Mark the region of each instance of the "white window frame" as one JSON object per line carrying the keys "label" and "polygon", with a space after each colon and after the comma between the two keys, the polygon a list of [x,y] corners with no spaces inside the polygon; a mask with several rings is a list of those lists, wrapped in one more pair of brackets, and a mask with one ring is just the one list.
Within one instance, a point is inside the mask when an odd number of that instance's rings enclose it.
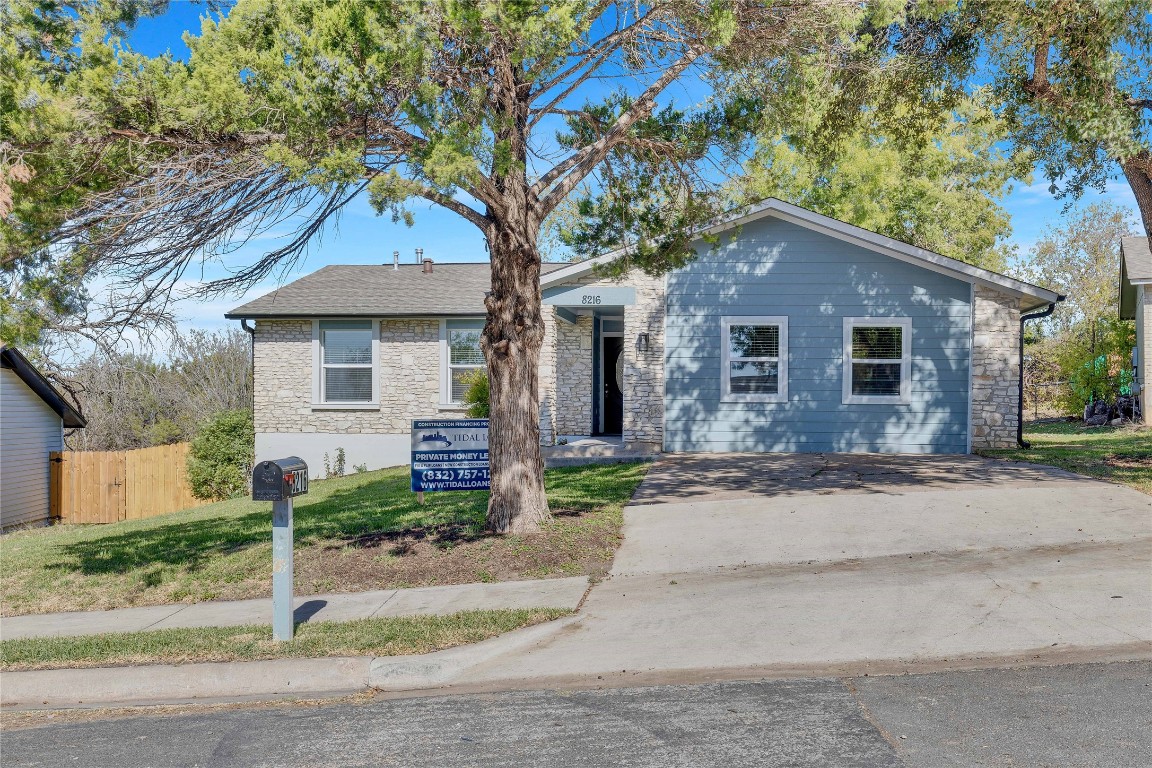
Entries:
{"label": "white window frame", "polygon": [[[726,316],[721,318],[721,341],[722,357],[721,380],[721,402],[764,402],[769,403],[788,402],[788,316]],[[779,357],[732,357],[731,352],[730,330],[733,325],[773,325],[779,327]],[[731,393],[731,362],[778,362],[778,392],[773,394],[761,393]]]}
{"label": "white window frame", "polygon": [[[843,404],[907,404],[911,403],[912,361],[912,319],[907,317],[843,317],[843,366],[842,399]],[[852,331],[853,327],[901,327],[901,356],[898,361],[901,366],[900,395],[855,395],[852,391],[852,363],[895,363],[897,359],[864,359],[852,360]]]}
{"label": "white window frame", "polygon": [[339,318],[312,319],[312,410],[378,410],[380,406],[379,398],[380,388],[380,327],[381,323],[379,318],[368,318],[372,334],[371,350],[372,356],[371,375],[372,401],[360,401],[348,402],[336,401],[326,402],[323,398],[323,353],[321,341],[321,321],[363,321],[367,318],[359,317]]}
{"label": "white window frame", "polygon": [[454,317],[440,319],[439,324],[440,359],[440,398],[439,407],[443,409],[464,409],[465,407],[462,402],[458,401],[453,402],[451,398],[452,392],[451,371],[453,367],[466,367],[475,368],[484,366],[451,366],[450,361],[450,351],[448,343],[448,323],[458,321],[484,322],[485,317]]}

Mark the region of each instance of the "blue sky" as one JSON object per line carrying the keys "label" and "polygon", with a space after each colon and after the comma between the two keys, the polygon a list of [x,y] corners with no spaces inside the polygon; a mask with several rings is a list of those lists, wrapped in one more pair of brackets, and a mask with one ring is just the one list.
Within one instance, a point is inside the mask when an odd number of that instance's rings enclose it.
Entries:
{"label": "blue sky", "polygon": [[[338,226],[327,231],[322,240],[314,243],[306,257],[293,269],[278,277],[284,283],[329,264],[390,264],[393,251],[400,250],[402,260],[413,260],[416,247],[438,262],[487,261],[487,255],[481,235],[476,228],[454,214],[429,204],[414,203],[415,223],[413,227],[392,223],[388,217],[377,217],[365,200],[358,200],[346,208]],[[1038,177],[1032,185],[1019,185],[1000,202],[1012,216],[1013,242],[1024,255],[1047,226],[1060,224],[1065,201],[1053,199],[1046,180]],[[181,38],[185,30],[199,31],[203,4],[176,0],[164,17],[143,20],[130,37],[131,48],[150,56],[170,51],[180,59],[189,53]],[[241,297],[224,297],[208,302],[181,301],[176,305],[184,325],[218,329],[232,323],[223,318],[224,311],[276,288],[277,279],[258,285]],[[1089,192],[1079,204],[1084,205],[1104,199],[1129,208],[1137,221],[1135,199],[1123,179],[1110,181],[1104,193]],[[236,264],[253,261],[270,244],[267,236],[263,240],[252,242],[228,256],[228,263]],[[222,267],[213,264],[201,274],[187,274],[189,281],[220,276]]]}

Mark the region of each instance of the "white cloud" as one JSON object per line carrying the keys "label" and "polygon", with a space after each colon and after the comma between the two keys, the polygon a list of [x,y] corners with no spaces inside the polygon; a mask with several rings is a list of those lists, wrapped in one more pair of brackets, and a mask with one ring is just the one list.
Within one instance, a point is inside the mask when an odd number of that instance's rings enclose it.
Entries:
{"label": "white cloud", "polygon": [[1050,189],[1051,184],[1048,180],[1043,180],[1026,186],[1015,187],[1008,196],[1008,198],[1023,204],[1033,203],[1051,200],[1053,196]]}

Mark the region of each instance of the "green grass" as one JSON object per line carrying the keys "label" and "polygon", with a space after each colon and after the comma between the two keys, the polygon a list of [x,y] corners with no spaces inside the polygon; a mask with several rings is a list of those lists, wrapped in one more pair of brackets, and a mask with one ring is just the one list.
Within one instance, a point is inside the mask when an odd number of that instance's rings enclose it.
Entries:
{"label": "green grass", "polygon": [[1051,465],[1070,471],[1129,486],[1152,495],[1152,428],[1137,425],[1111,426],[1088,428],[1076,421],[1026,425],[1025,440],[1033,444],[1030,450],[986,450],[979,453],[990,457]]}
{"label": "green grass", "polygon": [[17,639],[0,641],[0,670],[7,671],[62,668],[274,659],[291,657],[386,656],[427,653],[483,640],[502,633],[569,615],[572,610],[540,608],[536,609],[471,611],[444,616],[427,616],[376,618],[345,622],[304,623],[298,626],[293,640],[281,643],[272,642],[270,625],[176,629],[70,637]]}
{"label": "green grass", "polygon": [[[604,573],[618,544],[623,507],[648,467],[635,464],[560,468],[545,472],[550,504],[555,516],[541,533],[522,537],[488,535],[484,529],[487,492],[426,494],[427,504],[418,505],[405,467],[313,482],[309,495],[297,498],[295,510],[296,592],[307,594],[443,584]],[[0,538],[0,610],[8,615],[259,597],[270,595],[271,504],[235,499],[165,516],[106,525],[49,527],[13,533]]]}

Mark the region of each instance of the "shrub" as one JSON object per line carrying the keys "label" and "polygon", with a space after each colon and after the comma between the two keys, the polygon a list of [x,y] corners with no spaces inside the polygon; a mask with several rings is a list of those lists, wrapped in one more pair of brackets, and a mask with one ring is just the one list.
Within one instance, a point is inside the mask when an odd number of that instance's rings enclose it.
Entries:
{"label": "shrub", "polygon": [[462,403],[467,407],[466,413],[471,418],[488,418],[490,414],[490,409],[489,405],[490,399],[489,380],[485,369],[481,368],[473,371],[464,378],[469,386],[462,399]]}
{"label": "shrub", "polygon": [[246,490],[248,477],[254,458],[252,414],[247,410],[223,411],[209,420],[200,424],[191,445],[187,465],[189,482],[193,493],[197,498],[217,500],[238,496]]}
{"label": "shrub", "polygon": [[334,463],[326,451],[323,456],[323,461],[326,480],[345,476],[346,455],[343,447],[338,447],[336,451],[335,461]]}
{"label": "shrub", "polygon": [[1135,343],[1134,324],[1130,321],[1107,319],[1096,322],[1085,322],[1075,327],[1060,340],[1056,357],[1062,376],[1069,382],[1060,403],[1069,413],[1080,413],[1086,405],[1099,401],[1113,403],[1120,394],[1130,394],[1131,378],[1131,351]]}

